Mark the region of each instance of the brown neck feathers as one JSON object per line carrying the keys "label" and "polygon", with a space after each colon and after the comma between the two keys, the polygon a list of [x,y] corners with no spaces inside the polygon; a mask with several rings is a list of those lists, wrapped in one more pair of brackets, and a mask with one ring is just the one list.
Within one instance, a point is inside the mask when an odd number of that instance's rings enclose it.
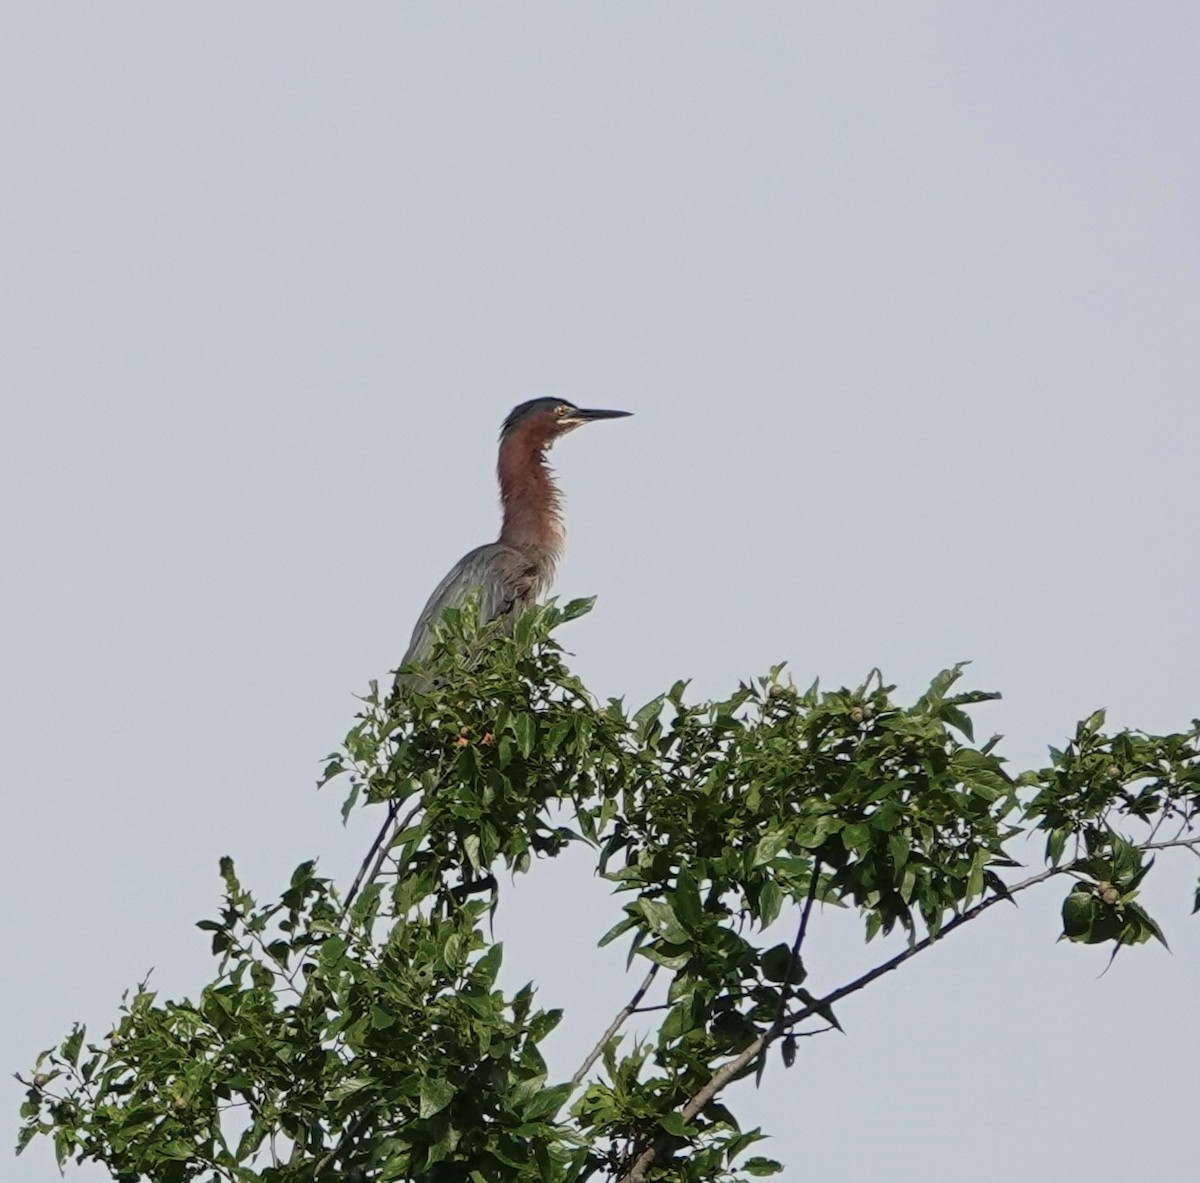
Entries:
{"label": "brown neck feathers", "polygon": [[561,495],[546,461],[547,436],[541,431],[518,429],[502,441],[499,454],[498,471],[503,517],[500,541],[554,561],[562,551],[565,535],[561,512]]}

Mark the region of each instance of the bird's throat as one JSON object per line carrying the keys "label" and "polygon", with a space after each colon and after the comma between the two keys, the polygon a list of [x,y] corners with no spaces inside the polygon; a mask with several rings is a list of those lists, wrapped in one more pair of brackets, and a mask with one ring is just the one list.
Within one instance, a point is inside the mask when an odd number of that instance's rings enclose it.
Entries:
{"label": "bird's throat", "polygon": [[500,541],[526,552],[552,566],[562,553],[565,543],[561,495],[545,456],[545,444],[541,441],[518,436],[504,442],[499,453],[498,472],[503,518]]}

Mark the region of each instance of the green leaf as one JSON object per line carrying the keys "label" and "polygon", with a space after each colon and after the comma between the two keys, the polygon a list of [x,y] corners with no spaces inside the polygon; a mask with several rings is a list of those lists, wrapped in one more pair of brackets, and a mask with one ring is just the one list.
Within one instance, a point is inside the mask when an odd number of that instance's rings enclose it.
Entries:
{"label": "green leaf", "polygon": [[468,834],[465,838],[463,844],[464,853],[471,868],[475,871],[480,871],[483,865],[480,852],[480,838],[478,834]]}
{"label": "green leaf", "polygon": [[77,1064],[86,1029],[82,1024],[76,1024],[73,1028],[71,1033],[64,1041],[60,1050],[60,1054],[63,1060],[72,1066]]}
{"label": "green leaf", "polygon": [[1062,905],[1063,936],[1073,941],[1084,940],[1091,929],[1093,918],[1095,900],[1090,890],[1086,888],[1075,888],[1066,897]]}
{"label": "green leaf", "polygon": [[637,903],[638,908],[649,923],[652,932],[661,936],[671,943],[682,944],[687,942],[688,934],[677,918],[670,904],[664,900],[641,897]]}
{"label": "green leaf", "polygon": [[963,748],[956,751],[951,759],[950,766],[955,775],[962,780],[968,789],[978,796],[989,802],[998,800],[1011,792],[1011,784],[999,767],[999,760],[975,750]]}
{"label": "green leaf", "polygon": [[158,1154],[169,1160],[186,1162],[191,1160],[195,1157],[196,1147],[190,1143],[180,1140],[172,1140],[158,1148]]}
{"label": "green leaf", "polygon": [[567,622],[579,618],[591,612],[596,602],[596,596],[582,598],[578,598],[568,601],[561,609],[562,621]]}
{"label": "green leaf", "polygon": [[823,813],[810,823],[806,821],[798,831],[795,844],[803,849],[810,849],[820,846],[831,834],[839,832],[846,823],[842,820],[828,813]]}
{"label": "green leaf", "polygon": [[663,696],[658,696],[648,702],[635,713],[632,720],[632,725],[636,736],[639,742],[645,743],[650,735],[653,728],[658,724],[661,715],[664,700]]}
{"label": "green leaf", "polygon": [[775,881],[771,879],[764,883],[759,893],[758,907],[760,924],[765,928],[772,924],[779,916],[783,901],[783,893]]}
{"label": "green leaf", "polygon": [[635,917],[627,916],[605,932],[598,942],[598,947],[604,947],[628,930],[636,926],[638,922]]}
{"label": "green leaf", "polygon": [[849,851],[863,853],[871,846],[871,833],[869,828],[865,823],[854,822],[843,827],[840,836],[845,849]]}
{"label": "green leaf", "polygon": [[795,991],[795,997],[807,1007],[811,1008],[813,1012],[826,1020],[831,1026],[840,1031],[841,1027],[833,1012],[832,1005],[815,998],[807,989],[801,988]]}
{"label": "green leaf", "polygon": [[786,944],[780,942],[762,954],[760,961],[764,978],[768,981],[779,983],[783,983],[787,977],[789,968],[791,964],[791,948]]}
{"label": "green leaf", "polygon": [[525,1120],[530,1121],[547,1119],[556,1114],[573,1090],[573,1086],[569,1083],[542,1090],[535,1095],[523,1108],[522,1112]]}
{"label": "green leaf", "polygon": [[659,1038],[661,1043],[668,1043],[678,1039],[692,1029],[695,1025],[693,1017],[692,995],[688,994],[670,1009],[659,1030]]}
{"label": "green leaf", "polygon": [[957,706],[947,704],[941,708],[940,715],[945,722],[959,731],[970,741],[974,742],[974,731],[973,722],[967,714]]}
{"label": "green leaf", "polygon": [[331,968],[346,957],[347,943],[341,936],[330,936],[321,943],[319,956],[323,967]]}
{"label": "green leaf", "polygon": [[455,1087],[443,1078],[427,1078],[421,1081],[419,1093],[419,1118],[426,1119],[433,1116],[448,1106],[456,1093]]}
{"label": "green leaf", "polygon": [[490,946],[474,965],[473,970],[473,977],[486,989],[491,989],[494,984],[503,960],[503,942],[497,942]]}
{"label": "green leaf", "polygon": [[685,869],[678,874],[676,889],[668,894],[668,900],[675,915],[683,927],[689,931],[694,930],[704,918],[704,911],[696,881]]}
{"label": "green leaf", "polygon": [[793,1066],[795,1062],[797,1053],[797,1039],[795,1035],[789,1032],[781,1041],[781,1057],[785,1068],[789,1068]]}
{"label": "green leaf", "polygon": [[651,961],[673,971],[681,969],[689,963],[690,953],[686,950],[679,950],[674,945],[650,945],[639,948],[636,952]]}
{"label": "green leaf", "polygon": [[[1136,944],[1144,942],[1152,937],[1160,942],[1164,947],[1170,949],[1166,939],[1159,926],[1147,912],[1137,904],[1129,903],[1124,906],[1126,924],[1121,943]],[[1129,939],[1125,939],[1124,932],[1129,933]]]}
{"label": "green leaf", "polygon": [[779,830],[767,834],[760,838],[756,846],[752,866],[756,868],[770,862],[788,846],[788,836]]}
{"label": "green leaf", "polygon": [[984,870],[988,855],[987,850],[978,850],[972,860],[965,892],[966,898],[970,900],[982,894],[984,882]]}
{"label": "green leaf", "polygon": [[760,1156],[749,1158],[741,1167],[750,1175],[758,1177],[763,1177],[780,1173],[783,1169],[782,1164],[775,1160]]}
{"label": "green leaf", "polygon": [[933,679],[928,690],[918,701],[917,706],[922,707],[942,700],[951,686],[961,678],[966,662],[960,662],[950,668],[940,671]]}
{"label": "green leaf", "polygon": [[1051,831],[1047,841],[1047,861],[1055,867],[1059,864],[1068,838],[1072,832],[1071,827],[1060,827]]}
{"label": "green leaf", "polygon": [[528,759],[535,747],[537,736],[537,719],[532,713],[517,715],[513,722],[519,747],[522,757]]}
{"label": "green leaf", "polygon": [[533,607],[522,612],[518,617],[513,630],[513,639],[518,649],[523,650],[529,649],[539,616],[539,607]]}

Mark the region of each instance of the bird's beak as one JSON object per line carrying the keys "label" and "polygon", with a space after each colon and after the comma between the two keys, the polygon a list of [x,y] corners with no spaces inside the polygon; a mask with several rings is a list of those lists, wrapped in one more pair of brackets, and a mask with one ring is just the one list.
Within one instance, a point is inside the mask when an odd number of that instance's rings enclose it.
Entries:
{"label": "bird's beak", "polygon": [[629,416],[633,413],[617,410],[589,409],[575,409],[568,418],[584,423],[597,420],[610,419]]}

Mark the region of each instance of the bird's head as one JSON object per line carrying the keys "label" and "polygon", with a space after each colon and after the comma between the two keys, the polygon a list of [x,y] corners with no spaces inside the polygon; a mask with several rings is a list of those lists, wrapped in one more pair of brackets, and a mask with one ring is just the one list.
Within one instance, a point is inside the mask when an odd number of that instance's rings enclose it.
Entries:
{"label": "bird's head", "polygon": [[632,413],[623,411],[580,408],[563,399],[539,398],[522,404],[513,409],[504,422],[501,432],[501,442],[516,438],[528,439],[539,447],[549,447],[558,437],[587,423],[599,420],[626,417]]}

